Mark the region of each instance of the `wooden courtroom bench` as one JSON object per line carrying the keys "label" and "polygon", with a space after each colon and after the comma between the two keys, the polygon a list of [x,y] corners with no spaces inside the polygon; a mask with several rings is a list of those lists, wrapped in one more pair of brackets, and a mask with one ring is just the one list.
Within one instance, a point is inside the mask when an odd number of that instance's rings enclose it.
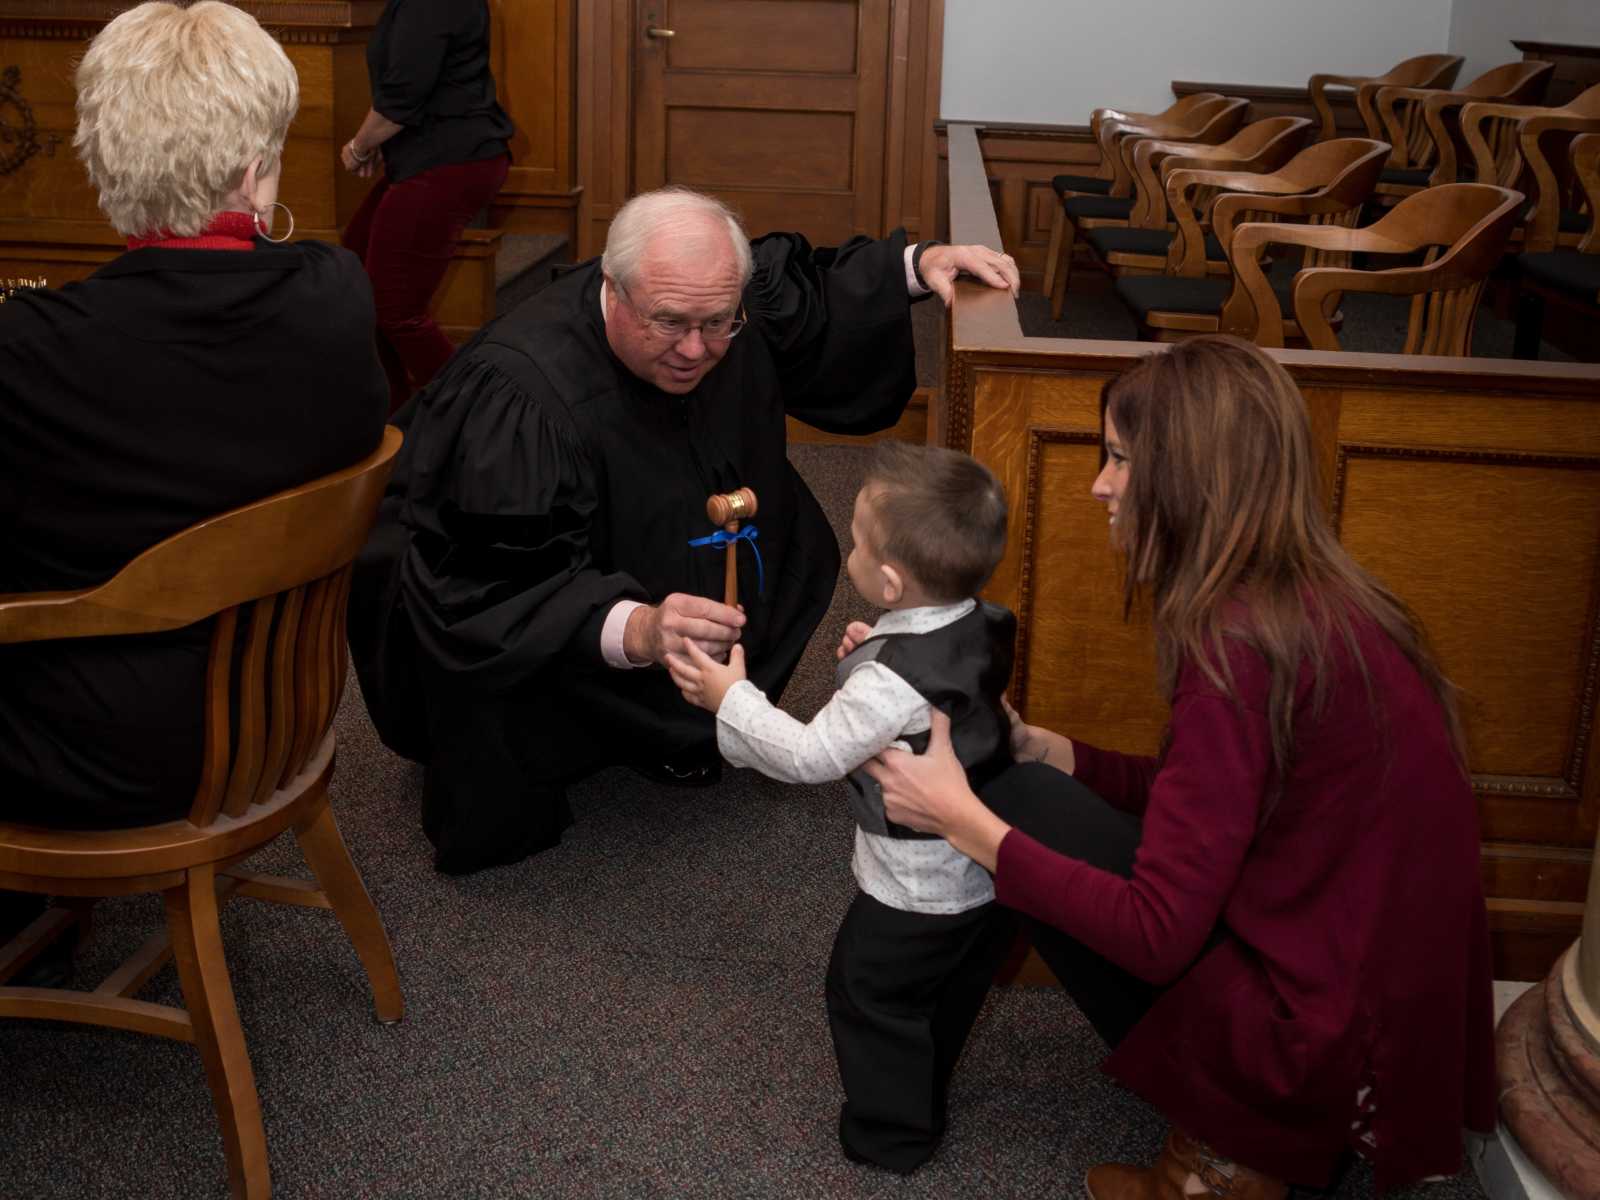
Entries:
{"label": "wooden courtroom bench", "polygon": [[[1497,979],[1539,979],[1578,935],[1600,808],[1596,710],[1600,700],[1600,367],[1520,361],[1273,350],[1306,394],[1323,469],[1323,492],[1343,543],[1419,614],[1447,674],[1463,690],[1470,768],[1479,801]],[[1019,645],[1012,697],[1027,719],[1106,747],[1155,752],[1167,716],[1155,682],[1152,637],[1142,618],[1123,623],[1121,562],[1109,544],[1105,511],[1088,493],[1100,465],[1099,395],[1105,381],[1154,348],[1151,344],[1024,337],[1009,296],[963,283],[948,318],[946,373],[931,414],[934,440],[971,452],[997,472],[1012,504],[1007,555],[985,594],[1019,616]],[[949,127],[950,240],[1001,246],[988,181],[973,126]]]}

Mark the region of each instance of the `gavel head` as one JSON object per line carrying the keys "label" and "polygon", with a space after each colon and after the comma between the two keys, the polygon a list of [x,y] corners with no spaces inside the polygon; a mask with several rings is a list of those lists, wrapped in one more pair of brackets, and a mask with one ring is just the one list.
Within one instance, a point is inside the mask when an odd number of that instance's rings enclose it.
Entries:
{"label": "gavel head", "polygon": [[720,526],[730,522],[749,520],[757,514],[757,501],[754,491],[747,487],[742,487],[733,493],[712,495],[707,501],[706,510],[709,519]]}

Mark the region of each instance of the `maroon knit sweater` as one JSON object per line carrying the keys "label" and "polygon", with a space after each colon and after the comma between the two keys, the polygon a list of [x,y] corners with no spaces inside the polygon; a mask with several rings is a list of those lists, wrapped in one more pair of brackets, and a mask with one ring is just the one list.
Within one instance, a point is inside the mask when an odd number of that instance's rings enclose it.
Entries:
{"label": "maroon knit sweater", "polygon": [[996,886],[999,901],[1051,923],[1142,978],[1172,985],[1105,1063],[1105,1069],[1163,1111],[1172,1123],[1242,1163],[1298,1183],[1324,1185],[1348,1139],[1359,1086],[1375,1082],[1376,1182],[1383,1189],[1459,1169],[1463,1127],[1488,1132],[1495,1120],[1491,975],[1475,796],[1454,762],[1442,714],[1428,687],[1389,639],[1370,626],[1358,635],[1372,687],[1335,636],[1327,667],[1331,686],[1320,712],[1313,702],[1309,669],[1302,671],[1296,695],[1293,766],[1281,787],[1273,765],[1266,702],[1269,679],[1265,660],[1242,642],[1230,642],[1229,661],[1240,702],[1228,700],[1191,663],[1181,671],[1173,702],[1169,742],[1162,760],[1135,758],[1076,743],[1076,777],[1108,801],[1143,818],[1142,834],[1131,880],[1055,853],[1016,829],[1000,845]]}

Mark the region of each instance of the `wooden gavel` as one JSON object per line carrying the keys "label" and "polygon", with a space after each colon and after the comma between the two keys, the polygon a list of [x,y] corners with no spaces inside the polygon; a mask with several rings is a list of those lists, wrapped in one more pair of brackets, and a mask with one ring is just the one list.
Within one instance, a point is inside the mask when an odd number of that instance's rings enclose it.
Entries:
{"label": "wooden gavel", "polygon": [[[731,535],[739,531],[741,521],[753,518],[757,512],[757,497],[751,488],[741,487],[735,492],[710,496],[706,504],[707,517]],[[737,542],[730,540],[726,546],[725,603],[730,607],[737,607]]]}

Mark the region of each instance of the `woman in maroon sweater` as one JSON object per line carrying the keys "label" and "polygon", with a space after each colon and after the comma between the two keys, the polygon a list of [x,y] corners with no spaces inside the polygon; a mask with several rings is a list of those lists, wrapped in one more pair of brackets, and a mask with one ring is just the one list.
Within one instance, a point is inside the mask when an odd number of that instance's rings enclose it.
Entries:
{"label": "woman in maroon sweater", "polygon": [[1105,1069],[1158,1107],[1174,1125],[1155,1168],[1098,1165],[1086,1181],[1092,1200],[1181,1200],[1187,1190],[1280,1200],[1288,1183],[1327,1186],[1348,1149],[1371,1158],[1380,1190],[1459,1169],[1464,1127],[1487,1132],[1494,1124],[1491,976],[1475,802],[1465,771],[1454,698],[1406,608],[1339,546],[1320,505],[1306,406],[1286,372],[1259,349],[1232,338],[1210,336],[1153,355],[1105,388],[1105,465],[1092,490],[1110,512],[1112,541],[1127,555],[1127,597],[1149,596],[1170,723],[1162,754],[1152,760],[1107,752],[1015,720],[1012,740],[1020,765],[976,799],[939,732],[924,757],[888,752],[876,767],[892,820],[940,834],[995,873],[998,899],[1032,918],[1039,950],[1113,1049]]}

